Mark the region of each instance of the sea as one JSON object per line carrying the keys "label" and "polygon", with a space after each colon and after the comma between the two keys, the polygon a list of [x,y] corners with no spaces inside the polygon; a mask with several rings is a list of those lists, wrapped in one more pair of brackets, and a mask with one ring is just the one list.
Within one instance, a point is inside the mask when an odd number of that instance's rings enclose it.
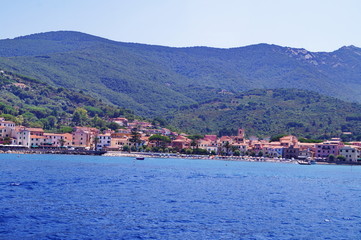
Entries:
{"label": "sea", "polygon": [[0,240],[53,239],[162,239],[166,240],[175,239],[189,240],[194,239],[278,239],[308,239],[361,239],[361,166],[317,165],[301,165],[286,163],[248,162],[159,158],[147,158],[143,161],[128,157],[83,156],[63,155],[36,155],[0,154]]}

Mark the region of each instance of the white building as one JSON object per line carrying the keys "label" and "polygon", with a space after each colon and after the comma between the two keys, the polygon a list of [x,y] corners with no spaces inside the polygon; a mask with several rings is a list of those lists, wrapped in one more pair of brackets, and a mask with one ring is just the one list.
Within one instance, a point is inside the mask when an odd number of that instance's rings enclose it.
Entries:
{"label": "white building", "polygon": [[15,142],[14,144],[17,145],[25,146],[26,147],[30,147],[31,145],[31,132],[29,130],[23,129],[21,130],[20,130],[16,133]]}
{"label": "white building", "polygon": [[346,159],[346,161],[357,162],[357,161],[360,157],[360,148],[356,146],[345,146],[341,148],[340,149],[340,155],[344,156]]}
{"label": "white building", "polygon": [[111,134],[109,133],[105,134],[99,134],[98,137],[97,143],[96,150],[101,150],[106,147],[110,147],[111,145],[111,139],[112,141]]}
{"label": "white building", "polygon": [[5,119],[4,118],[0,118],[0,138],[10,137],[14,137],[16,136],[15,129],[15,123],[11,121],[5,121]]}

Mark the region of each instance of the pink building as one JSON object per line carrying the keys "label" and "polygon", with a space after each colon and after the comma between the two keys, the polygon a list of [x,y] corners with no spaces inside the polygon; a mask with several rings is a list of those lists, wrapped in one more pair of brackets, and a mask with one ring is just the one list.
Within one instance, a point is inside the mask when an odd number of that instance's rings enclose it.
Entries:
{"label": "pink building", "polygon": [[44,135],[43,136],[47,138],[46,143],[48,146],[57,147],[67,146],[71,146],[72,142],[72,134],[68,133],[61,134],[53,133],[44,133]]}
{"label": "pink building", "polygon": [[72,133],[72,143],[71,145],[75,147],[94,148],[95,146],[95,138],[96,136],[99,132],[99,130],[95,128],[85,127],[75,127],[73,132]]}
{"label": "pink building", "polygon": [[345,145],[338,139],[333,139],[330,141],[328,141],[318,144],[315,145],[315,158],[329,158],[327,157],[331,154],[335,155],[339,155],[339,150]]}

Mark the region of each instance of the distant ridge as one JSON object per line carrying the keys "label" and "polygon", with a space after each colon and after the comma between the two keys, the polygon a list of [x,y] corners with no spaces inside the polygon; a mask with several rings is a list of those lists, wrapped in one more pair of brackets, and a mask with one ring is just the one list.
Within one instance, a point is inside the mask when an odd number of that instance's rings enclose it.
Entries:
{"label": "distant ridge", "polygon": [[117,42],[83,33],[70,31],[55,31],[24,36],[13,39],[0,40],[0,68],[16,72],[36,78],[58,87],[63,87],[84,91],[105,101],[120,106],[134,109],[136,113],[148,116],[160,116],[181,106],[201,103],[219,96],[219,92],[223,90],[234,93],[255,89],[291,88],[309,90],[348,101],[361,102],[361,49],[354,46],[346,46],[332,52],[311,52],[301,48],[294,48],[265,44],[260,44],[243,47],[226,49],[203,47],[194,47],[176,48],[133,43]]}

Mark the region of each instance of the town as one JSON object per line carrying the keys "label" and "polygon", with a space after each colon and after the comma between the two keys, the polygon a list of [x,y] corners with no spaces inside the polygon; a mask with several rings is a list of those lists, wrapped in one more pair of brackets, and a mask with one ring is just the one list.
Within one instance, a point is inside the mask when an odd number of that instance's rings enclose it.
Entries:
{"label": "town", "polygon": [[176,153],[206,155],[263,157],[281,159],[294,159],[307,160],[332,161],[356,163],[361,161],[361,142],[354,142],[344,143],[338,138],[333,138],[329,140],[315,143],[301,142],[294,136],[290,135],[282,136],[275,141],[261,140],[255,138],[249,139],[245,139],[245,129],[238,129],[237,136],[230,136],[204,135],[206,136],[195,135],[179,134],[168,129],[155,126],[148,122],[135,120],[130,123],[127,118],[110,118],[109,121],[119,124],[121,128],[116,131],[110,129],[103,132],[96,128],[88,127],[74,127],[72,133],[47,133],[41,128],[30,128],[22,126],[18,126],[13,122],[0,117],[0,148],[29,149],[55,149],[78,150],[90,150],[107,152],[112,151],[141,152]]}

